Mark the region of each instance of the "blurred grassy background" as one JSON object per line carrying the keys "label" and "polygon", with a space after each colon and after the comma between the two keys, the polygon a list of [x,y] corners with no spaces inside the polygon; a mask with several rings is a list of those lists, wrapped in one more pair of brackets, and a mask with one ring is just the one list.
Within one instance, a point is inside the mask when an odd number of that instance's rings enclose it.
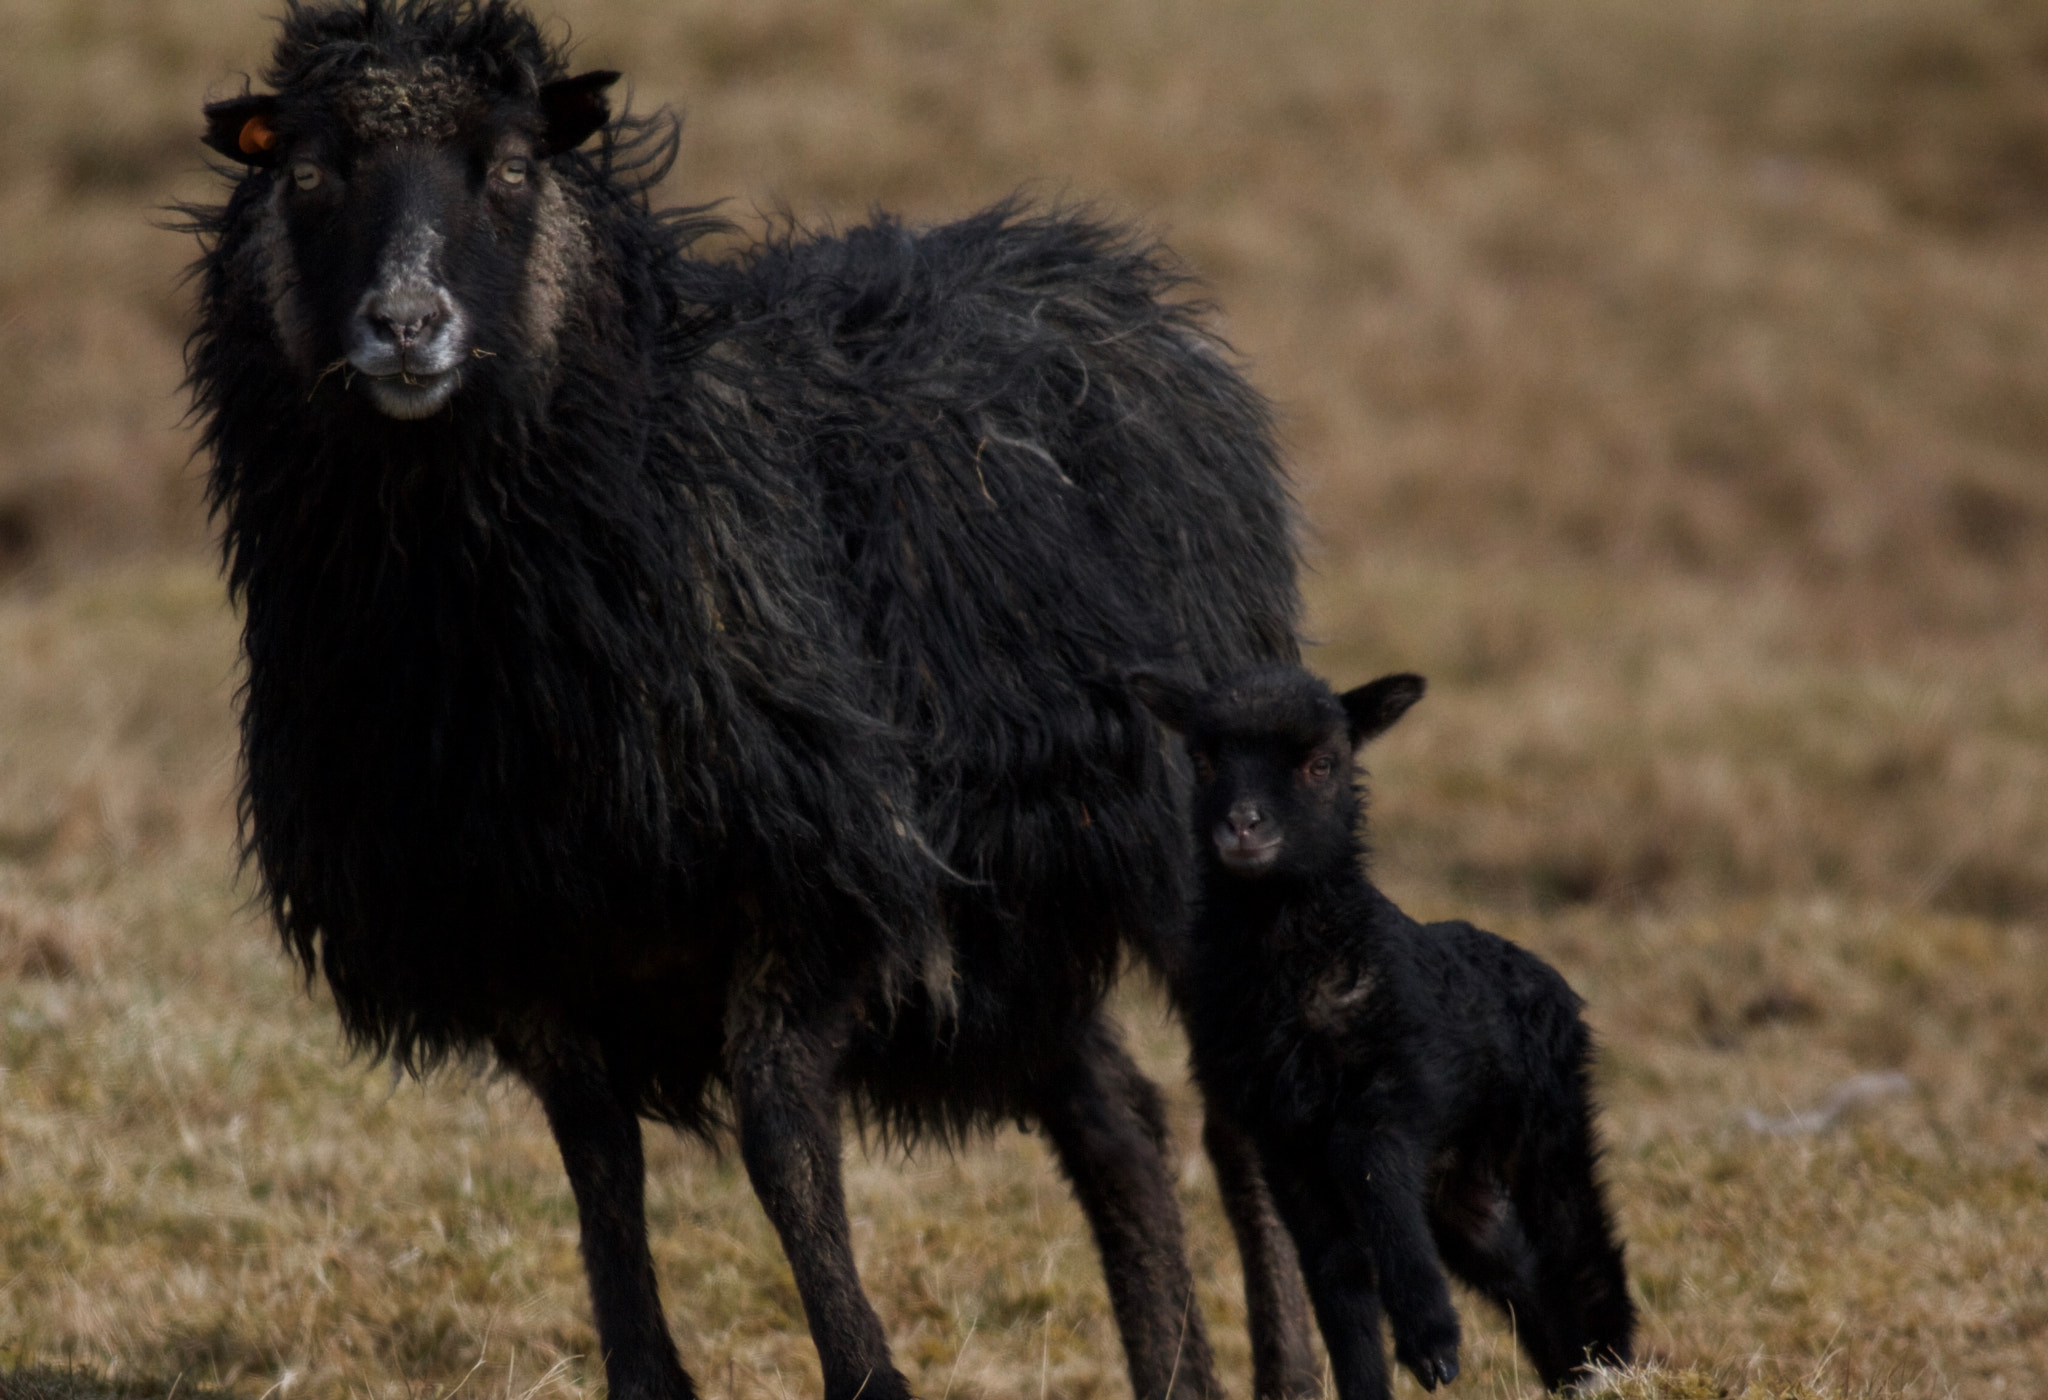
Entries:
{"label": "blurred grassy background", "polygon": [[[1094,200],[1161,233],[1206,281],[1253,376],[1281,405],[1309,526],[1316,663],[1341,682],[1400,666],[1430,675],[1431,699],[1375,752],[1378,872],[1418,915],[1479,917],[1558,961],[1604,1035],[1610,1167],[1665,1394],[1805,1385],[1841,1395],[2028,1396],[2048,1384],[2048,152],[2048,4],[2038,0],[1307,0],[1279,7],[1250,0],[580,0],[557,7],[588,65],[626,68],[637,103],[688,111],[673,197],[847,220],[878,204],[937,219],[1015,190]],[[519,1396],[596,1388],[568,1194],[537,1114],[509,1085],[456,1075],[419,1089],[351,1064],[240,902],[231,856],[233,630],[207,550],[179,384],[190,243],[153,225],[168,202],[207,196],[196,109],[263,61],[266,7],[205,0],[3,0],[0,13],[0,407],[0,1395],[181,1393]],[[958,1159],[855,1157],[856,1244],[905,1366],[928,1396],[1121,1395],[1122,1366],[1081,1222],[1035,1142],[1009,1134]],[[720,1400],[816,1391],[789,1277],[733,1163],[653,1137],[659,1260],[685,1358]],[[1185,1177],[1211,1329],[1237,1388],[1246,1368],[1235,1263],[1199,1159]],[[1805,1108],[1859,1069],[1901,1069],[1913,1089],[1813,1137],[1757,1136],[1740,1110]],[[1523,1394],[1505,1333],[1476,1324],[1460,1394]],[[1154,1072],[1179,1084],[1179,1044],[1153,996],[1133,988],[1125,1015]]]}

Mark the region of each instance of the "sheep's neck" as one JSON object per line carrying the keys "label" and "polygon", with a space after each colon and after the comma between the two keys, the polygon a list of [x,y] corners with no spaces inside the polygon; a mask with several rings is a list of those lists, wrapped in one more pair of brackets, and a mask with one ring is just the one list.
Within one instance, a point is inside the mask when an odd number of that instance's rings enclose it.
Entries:
{"label": "sheep's neck", "polygon": [[1352,919],[1347,916],[1370,905],[1377,895],[1363,871],[1360,852],[1335,869],[1309,877],[1271,877],[1246,879],[1212,867],[1205,872],[1202,922],[1205,937],[1236,944],[1248,950],[1323,944]]}

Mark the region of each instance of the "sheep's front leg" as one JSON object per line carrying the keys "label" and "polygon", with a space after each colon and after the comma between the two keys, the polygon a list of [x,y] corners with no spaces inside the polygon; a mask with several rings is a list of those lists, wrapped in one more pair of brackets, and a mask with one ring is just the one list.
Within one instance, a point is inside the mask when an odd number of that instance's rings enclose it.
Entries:
{"label": "sheep's front leg", "polygon": [[681,1364],[663,1315],[647,1234],[644,1205],[645,1173],[641,1129],[634,1105],[618,1092],[597,1045],[553,1029],[499,1040],[499,1055],[535,1090],[554,1133],[578,1209],[583,1254],[610,1396],[617,1400],[693,1400],[696,1390]]}
{"label": "sheep's front leg", "polygon": [[1136,1400],[1205,1400],[1219,1394],[1213,1360],[1185,1254],[1180,1213],[1165,1160],[1166,1128],[1157,1090],[1129,1058],[1112,1027],[1099,1018],[1077,1040],[1072,1057],[1037,1091],[1035,1109],[1095,1234]]}
{"label": "sheep's front leg", "polygon": [[1331,1140],[1333,1181],[1362,1232],[1377,1275],[1379,1293],[1393,1331],[1397,1358],[1429,1391],[1456,1378],[1461,1327],[1424,1209],[1424,1161],[1418,1145],[1403,1132],[1341,1123]]}
{"label": "sheep's front leg", "polygon": [[1238,1245],[1245,1283],[1255,1400],[1304,1400],[1321,1394],[1322,1384],[1309,1335],[1309,1304],[1303,1290],[1299,1261],[1261,1174],[1254,1144],[1215,1104],[1205,1110],[1204,1144],[1218,1177],[1220,1195]]}
{"label": "sheep's front leg", "polygon": [[756,1196],[778,1233],[795,1280],[821,1364],[826,1400],[908,1400],[908,1384],[892,1363],[882,1325],[862,1289],[853,1254],[844,1198],[836,1084],[852,1010],[799,1015],[770,990],[749,988],[728,1015],[727,1069],[737,1112],[741,1154]]}

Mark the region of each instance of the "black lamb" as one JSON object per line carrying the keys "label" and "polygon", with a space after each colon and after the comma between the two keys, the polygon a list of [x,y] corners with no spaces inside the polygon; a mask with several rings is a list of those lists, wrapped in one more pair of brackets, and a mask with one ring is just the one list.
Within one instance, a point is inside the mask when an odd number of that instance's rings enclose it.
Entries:
{"label": "black lamb", "polygon": [[[1163,254],[1087,217],[1006,206],[923,232],[884,219],[831,236],[785,231],[714,259],[691,251],[715,220],[649,206],[679,140],[673,117],[612,117],[609,71],[573,75],[527,13],[503,0],[286,1],[268,87],[206,107],[208,145],[239,167],[224,206],[198,211],[200,320],[189,354],[232,591],[244,608],[243,838],[288,949],[329,984],[351,1041],[417,1072],[451,1056],[494,1054],[537,1092],[571,1179],[612,1400],[693,1395],[662,1315],[645,1229],[640,1115],[708,1133],[727,1121],[795,1274],[831,1400],[897,1400],[908,1392],[856,1275],[841,1187],[840,1098],[888,1134],[952,1136],[1010,1118],[1045,1129],[1096,1234],[1138,1400],[1214,1394],[1213,1363],[1191,1292],[1157,1098],[1102,1008],[1124,950],[1168,959],[1191,884],[1176,776],[1149,717],[1100,677],[1158,655],[1216,674],[1296,655],[1292,518],[1264,403],[1232,367]],[[1253,1271],[1288,1256],[1245,1151],[1218,1158]],[[1288,1274],[1267,1276],[1261,1390],[1302,1389],[1309,1351],[1289,1325]]]}
{"label": "black lamb", "polygon": [[1196,1073],[1212,1111],[1231,1114],[1256,1145],[1268,1184],[1296,1243],[1341,1400],[1381,1400],[1391,1394],[1379,1327],[1383,1304],[1398,1358],[1428,1390],[1457,1376],[1460,1329],[1444,1277],[1445,1266],[1504,1308],[1546,1386],[1560,1388],[1590,1365],[1628,1360],[1634,1320],[1622,1256],[1598,1180],[1589,1075],[1591,1044],[1577,997],[1555,969],[1512,943],[1460,921],[1418,925],[1375,888],[1363,870],[1363,805],[1352,776],[1356,751],[1399,719],[1424,693],[1422,677],[1394,674],[1340,695],[1298,667],[1250,670],[1203,689],[1154,674],[1133,674],[1132,687],[1186,745],[1196,776],[1192,829],[1203,853],[1200,901],[1182,982]]}

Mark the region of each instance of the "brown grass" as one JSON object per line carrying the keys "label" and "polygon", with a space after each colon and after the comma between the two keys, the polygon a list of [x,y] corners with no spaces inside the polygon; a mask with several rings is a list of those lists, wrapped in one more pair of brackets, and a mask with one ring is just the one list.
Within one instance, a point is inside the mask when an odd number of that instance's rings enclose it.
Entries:
{"label": "brown grass", "polygon": [[[1617,1400],[1780,1395],[2020,1397],[2048,1389],[2048,514],[2048,8],[2032,0],[1437,0],[1429,5],[1053,0],[621,0],[563,5],[590,64],[627,67],[640,101],[690,109],[676,195],[846,219],[877,203],[938,217],[1025,185],[1144,217],[1207,277],[1258,380],[1283,403],[1312,530],[1318,664],[1341,681],[1399,666],[1431,675],[1432,697],[1375,755],[1379,875],[1418,914],[1481,917],[1561,964],[1601,1030],[1611,1170],[1654,1364],[1610,1385]],[[567,1188],[527,1097],[480,1073],[405,1085],[343,1058],[326,1007],[297,989],[264,930],[238,912],[230,817],[234,627],[204,555],[178,387],[186,240],[151,227],[152,210],[202,193],[195,104],[260,62],[264,8],[193,0],[9,0],[0,19],[0,599],[0,1397],[571,1395],[597,1387]],[[1080,1218],[1035,1140],[1008,1133],[957,1157],[850,1158],[857,1249],[902,1361],[922,1394],[979,1400],[1125,1393],[1113,1331]],[[788,1273],[732,1161],[652,1135],[656,1248],[679,1340],[709,1396],[811,1394],[818,1382]],[[1247,1369],[1236,1264],[1199,1157],[1184,1174],[1204,1306],[1234,1386]],[[1913,1087],[1810,1137],[1759,1136],[1743,1115],[1811,1107],[1853,1072],[1901,1069]],[[1129,988],[1123,1015],[1193,1141],[1177,1036],[1151,992]],[[1506,1334],[1475,1309],[1462,1395],[1527,1393]]]}

